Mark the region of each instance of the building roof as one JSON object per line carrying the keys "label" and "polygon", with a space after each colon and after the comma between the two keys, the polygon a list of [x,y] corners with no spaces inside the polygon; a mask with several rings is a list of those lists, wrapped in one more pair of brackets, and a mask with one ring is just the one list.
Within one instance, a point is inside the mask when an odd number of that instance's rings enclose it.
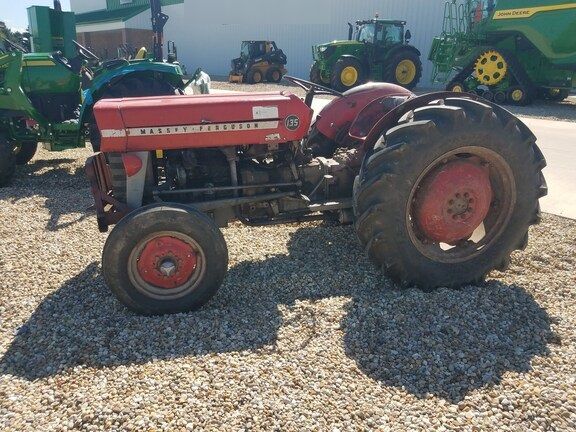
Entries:
{"label": "building roof", "polygon": [[76,24],[86,24],[110,22],[123,22],[128,20],[147,10],[149,6],[138,6],[134,7],[124,8],[113,10],[108,10],[106,9],[78,14],[76,14]]}

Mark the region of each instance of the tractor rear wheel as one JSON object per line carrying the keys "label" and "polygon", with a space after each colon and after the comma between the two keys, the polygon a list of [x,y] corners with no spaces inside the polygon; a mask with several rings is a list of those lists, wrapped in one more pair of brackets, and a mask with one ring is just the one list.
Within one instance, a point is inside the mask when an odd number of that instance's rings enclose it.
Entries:
{"label": "tractor rear wheel", "polygon": [[462,98],[445,99],[444,105],[428,105],[415,110],[413,118],[385,132],[383,145],[378,145],[365,159],[355,185],[354,202],[357,235],[372,260],[390,276],[404,285],[418,285],[424,288],[455,287],[480,281],[493,269],[505,269],[514,250],[524,248],[527,243],[529,226],[539,221],[539,198],[547,194],[546,184],[541,171],[546,163],[532,133],[511,114],[482,103]]}
{"label": "tractor rear wheel", "polygon": [[15,156],[17,165],[24,165],[28,163],[35,155],[37,150],[38,142],[34,141],[25,141],[19,144],[18,144],[16,149]]}
{"label": "tractor rear wheel", "polygon": [[114,227],[105,244],[102,259],[103,274],[107,284],[120,301],[129,308],[141,314],[152,315],[186,312],[200,308],[215,294],[223,281],[227,270],[228,260],[228,252],[225,240],[215,223],[206,215],[192,208],[176,204],[156,204],[141,208],[127,215]]}
{"label": "tractor rear wheel", "polygon": [[7,139],[4,135],[0,134],[0,187],[6,186],[10,184],[15,173],[16,163],[16,156],[14,150],[14,146],[13,142]]}
{"label": "tractor rear wheel", "polygon": [[408,89],[413,89],[417,85],[421,78],[422,74],[422,64],[420,58],[415,52],[408,50],[403,50],[391,57],[384,68],[383,77],[384,81],[402,86]]}
{"label": "tractor rear wheel", "polygon": [[366,79],[366,75],[363,67],[359,61],[353,58],[344,57],[337,61],[333,68],[331,83],[331,87],[336,90],[343,92],[364,83]]}

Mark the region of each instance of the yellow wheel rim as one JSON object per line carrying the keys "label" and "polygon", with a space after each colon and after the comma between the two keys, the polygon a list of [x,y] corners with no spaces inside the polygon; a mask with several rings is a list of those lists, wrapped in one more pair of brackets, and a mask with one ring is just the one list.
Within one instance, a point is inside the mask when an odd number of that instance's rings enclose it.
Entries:
{"label": "yellow wheel rim", "polygon": [[518,89],[516,89],[511,93],[511,97],[514,102],[518,102],[522,99],[524,94],[522,90]]}
{"label": "yellow wheel rim", "polygon": [[262,80],[262,74],[258,71],[253,74],[253,79],[254,83],[260,83]]}
{"label": "yellow wheel rim", "polygon": [[340,77],[341,81],[344,86],[349,87],[353,86],[358,80],[359,73],[358,72],[356,68],[352,66],[346,66],[342,71]]}
{"label": "yellow wheel rim", "polygon": [[280,72],[276,71],[273,71],[272,76],[272,77],[274,81],[278,81],[280,78]]}
{"label": "yellow wheel rim", "polygon": [[464,90],[463,86],[458,84],[459,85],[454,85],[451,90],[452,92],[463,93],[464,91]]}
{"label": "yellow wheel rim", "polygon": [[475,72],[478,81],[486,85],[494,85],[500,83],[505,77],[507,73],[507,64],[504,58],[499,52],[491,50],[484,53],[477,59],[475,66]]}
{"label": "yellow wheel rim", "polygon": [[549,90],[549,94],[552,96],[556,96],[560,94],[560,89],[554,88]]}
{"label": "yellow wheel rim", "polygon": [[400,62],[397,67],[395,72],[396,80],[399,84],[403,85],[407,85],[413,82],[417,74],[417,70],[416,66],[413,61],[406,59]]}

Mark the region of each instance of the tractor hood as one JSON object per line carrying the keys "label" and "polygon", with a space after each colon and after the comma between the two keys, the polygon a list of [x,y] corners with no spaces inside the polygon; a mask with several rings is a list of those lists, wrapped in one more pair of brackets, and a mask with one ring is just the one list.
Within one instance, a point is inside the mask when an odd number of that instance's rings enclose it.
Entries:
{"label": "tractor hood", "polygon": [[317,45],[315,47],[314,52],[318,59],[325,59],[331,57],[339,48],[347,51],[352,50],[357,47],[361,47],[365,44],[354,40],[336,40],[331,42]]}

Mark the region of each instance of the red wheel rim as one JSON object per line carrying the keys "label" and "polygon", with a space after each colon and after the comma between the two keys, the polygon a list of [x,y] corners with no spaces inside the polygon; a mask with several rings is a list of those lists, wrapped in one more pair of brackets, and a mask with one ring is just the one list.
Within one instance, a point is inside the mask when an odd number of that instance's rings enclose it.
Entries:
{"label": "red wheel rim", "polygon": [[139,256],[137,266],[140,277],[146,282],[154,286],[166,289],[172,289],[182,285],[188,281],[196,270],[197,264],[197,255],[191,244],[177,238],[169,236],[160,236],[152,239],[146,243]]}
{"label": "red wheel rim", "polygon": [[164,231],[150,234],[137,243],[130,255],[128,261],[128,275],[134,287],[143,294],[149,297],[164,300],[174,300],[184,296],[195,289],[204,278],[206,271],[206,258],[204,252],[198,243],[191,237],[183,233],[174,231]]}
{"label": "red wheel rim", "polygon": [[492,191],[488,168],[481,165],[478,161],[468,160],[454,160],[438,167],[426,176],[416,197],[414,208],[417,225],[425,237],[435,242],[441,242],[453,245],[461,240],[469,238],[487,216],[492,198]]}
{"label": "red wheel rim", "polygon": [[480,145],[460,147],[439,157],[428,165],[414,184],[407,203],[406,225],[411,241],[423,255],[436,262],[443,263],[456,263],[466,261],[478,255],[496,240],[506,228],[516,202],[516,186],[511,168],[502,156],[491,149]]}

